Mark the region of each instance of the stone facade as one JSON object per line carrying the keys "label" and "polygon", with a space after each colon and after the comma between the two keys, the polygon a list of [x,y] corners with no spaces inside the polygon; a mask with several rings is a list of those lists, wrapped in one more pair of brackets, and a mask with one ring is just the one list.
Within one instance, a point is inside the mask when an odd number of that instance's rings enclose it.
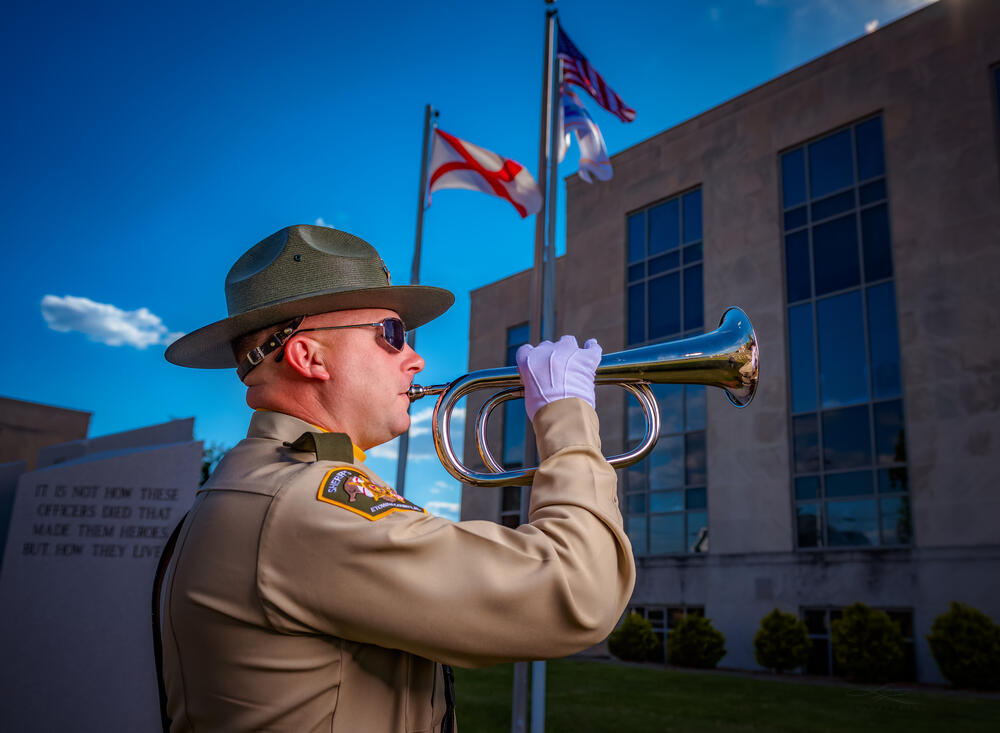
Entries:
{"label": "stone facade", "polygon": [[86,438],[88,430],[91,413],[18,400],[0,397],[0,464],[17,461],[25,461],[25,471],[36,469],[39,450],[48,446]]}
{"label": "stone facade", "polygon": [[[703,197],[705,329],[710,330],[728,305],[740,305],[751,317],[761,345],[761,383],[752,406],[735,411],[721,395],[710,394],[707,409],[709,553],[640,558],[635,605],[700,606],[726,636],[729,652],[721,665],[755,669],[751,639],[762,616],[775,607],[797,613],[804,607],[843,607],[855,601],[912,611],[917,675],[921,681],[942,681],[925,640],[933,619],[953,600],[967,601],[1000,622],[1000,363],[1000,341],[992,336],[1000,324],[1000,127],[995,69],[1000,59],[1000,4],[989,0],[942,0],[620,153],[613,157],[614,179],[589,186],[574,175],[567,179],[567,251],[557,270],[558,332],[598,338],[608,353],[626,345],[626,215],[699,186]],[[883,122],[913,528],[910,548],[796,550],[791,473],[788,332],[782,235],[781,152],[878,112]],[[507,328],[527,320],[531,274],[525,271],[471,293],[470,370],[503,363]],[[619,393],[602,388],[598,405],[606,454],[624,449],[623,400]],[[465,487],[461,518],[498,518],[500,492]],[[466,433],[467,462],[478,462],[473,436]],[[477,405],[470,400],[468,431]]]}

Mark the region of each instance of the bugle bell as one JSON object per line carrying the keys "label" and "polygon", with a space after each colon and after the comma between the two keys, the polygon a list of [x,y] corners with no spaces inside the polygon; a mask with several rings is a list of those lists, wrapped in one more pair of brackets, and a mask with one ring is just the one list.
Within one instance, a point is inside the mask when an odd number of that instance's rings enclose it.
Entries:
{"label": "bugle bell", "polygon": [[[723,389],[731,403],[742,408],[752,400],[758,382],[758,348],[755,333],[748,317],[740,308],[732,307],[725,312],[717,329],[706,334],[604,355],[596,371],[595,384],[616,384],[634,395],[642,407],[647,419],[645,437],[634,450],[607,459],[614,468],[629,466],[645,457],[654,448],[659,432],[659,412],[650,384],[699,384]],[[436,450],[443,467],[457,480],[476,486],[522,485],[531,482],[536,467],[504,470],[490,452],[486,443],[486,425],[490,412],[503,402],[523,397],[523,388],[516,367],[503,367],[472,372],[448,384],[423,387],[414,384],[408,392],[411,401],[430,395],[439,395],[432,417],[432,431]],[[472,471],[456,457],[450,434],[451,413],[460,398],[480,389],[501,390],[484,404],[477,417],[476,432],[479,451],[491,473]]]}

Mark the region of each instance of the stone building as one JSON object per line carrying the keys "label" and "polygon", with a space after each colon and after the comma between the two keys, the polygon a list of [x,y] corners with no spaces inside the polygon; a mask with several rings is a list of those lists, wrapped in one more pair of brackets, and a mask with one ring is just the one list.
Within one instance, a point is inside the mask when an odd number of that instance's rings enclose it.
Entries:
{"label": "stone building", "polygon": [[26,470],[35,470],[37,463],[38,452],[45,447],[70,441],[83,439],[87,437],[91,413],[4,397],[0,397],[0,464],[17,461],[24,461]]}
{"label": "stone building", "polygon": [[[855,600],[883,609],[899,622],[908,642],[907,676],[923,681],[942,681],[924,636],[952,600],[967,602],[1000,621],[1000,341],[994,336],[1000,322],[1000,4],[990,0],[941,0],[616,155],[612,181],[588,185],[574,175],[567,180],[566,253],[557,263],[557,332],[597,337],[607,353],[711,331],[728,305],[739,305],[751,316],[761,347],[761,383],[754,402],[744,410],[733,409],[720,392],[699,387],[657,388],[664,421],[656,451],[641,464],[620,473],[620,500],[639,569],[631,607],[647,616],[661,635],[686,613],[705,613],[727,637],[726,667],[756,669],[751,640],[762,616],[776,607],[804,618],[814,641],[809,673],[835,674],[829,642],[830,621]],[[531,273],[521,272],[471,293],[470,370],[510,363],[516,346],[526,340]],[[643,432],[641,416],[620,390],[601,388],[597,397],[606,454],[620,453]],[[464,488],[461,516],[517,524],[520,490]],[[521,460],[523,413],[510,408],[490,429],[496,454],[513,466]],[[481,465],[468,420],[466,463]]]}

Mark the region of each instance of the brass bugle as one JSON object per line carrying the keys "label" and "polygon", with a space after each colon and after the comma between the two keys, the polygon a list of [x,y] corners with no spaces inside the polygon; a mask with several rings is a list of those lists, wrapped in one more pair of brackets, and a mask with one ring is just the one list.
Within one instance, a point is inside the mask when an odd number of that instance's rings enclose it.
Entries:
{"label": "brass bugle", "polygon": [[[655,447],[661,418],[650,384],[699,384],[722,389],[734,407],[745,407],[752,399],[757,388],[759,363],[757,339],[749,318],[740,308],[731,307],[723,314],[718,328],[709,333],[604,355],[597,368],[595,384],[617,384],[637,398],[646,416],[645,438],[632,450],[606,459],[615,468],[627,467],[643,459]],[[408,393],[411,401],[430,395],[439,395],[432,417],[432,433],[439,460],[451,476],[464,483],[477,486],[523,485],[530,483],[537,467],[505,470],[491,454],[486,443],[486,426],[489,415],[500,403],[523,396],[523,388],[516,367],[503,367],[472,372],[446,385],[423,386],[413,385]],[[476,434],[480,454],[491,473],[475,471],[463,465],[455,453],[450,434],[451,413],[459,400],[472,392],[483,389],[500,390],[484,404],[477,417]]]}

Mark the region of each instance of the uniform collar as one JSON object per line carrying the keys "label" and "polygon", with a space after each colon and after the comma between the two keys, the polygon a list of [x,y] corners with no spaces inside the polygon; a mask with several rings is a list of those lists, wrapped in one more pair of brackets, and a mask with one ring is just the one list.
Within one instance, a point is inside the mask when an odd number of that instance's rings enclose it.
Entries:
{"label": "uniform collar", "polygon": [[[265,438],[291,443],[297,440],[303,433],[312,432],[327,433],[331,431],[296,417],[282,413],[264,409],[256,409],[252,415],[247,435],[248,438]],[[366,458],[366,454],[352,443],[354,463],[363,463]]]}

